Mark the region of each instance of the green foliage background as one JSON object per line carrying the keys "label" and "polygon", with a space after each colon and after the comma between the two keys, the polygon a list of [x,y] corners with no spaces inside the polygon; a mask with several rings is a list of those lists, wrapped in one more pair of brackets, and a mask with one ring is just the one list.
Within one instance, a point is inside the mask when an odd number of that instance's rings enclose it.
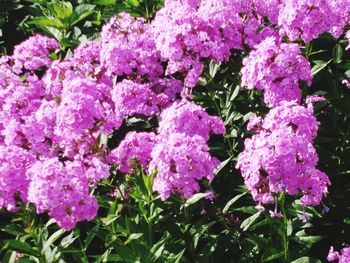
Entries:
{"label": "green foliage background", "polygon": [[[247,90],[241,87],[239,74],[242,59],[248,52],[234,53],[228,63],[219,65],[209,62],[198,86],[194,91],[195,101],[205,107],[209,113],[221,116],[227,126],[226,138],[212,137],[210,141],[211,150],[222,162],[211,187],[217,196],[213,202],[204,199],[205,194],[197,194],[188,201],[173,197],[163,203],[151,190],[153,176],[147,177],[142,171],[126,177],[114,170],[110,178],[100,183],[95,191],[100,207],[98,215],[92,222],[81,222],[73,231],[67,232],[60,229],[45,215],[36,215],[33,207],[27,205],[14,215],[0,209],[0,262],[7,262],[295,262],[324,262],[330,246],[341,247],[350,243],[350,207],[348,199],[350,195],[350,90],[340,83],[344,78],[350,78],[350,53],[344,50],[345,40],[335,40],[328,35],[323,35],[304,47],[303,51],[313,66],[314,80],[311,87],[303,87],[303,95],[320,94],[328,99],[316,106],[316,115],[321,124],[316,143],[317,150],[320,158],[319,168],[328,174],[332,183],[325,205],[331,209],[328,213],[322,212],[323,207],[310,208],[305,211],[312,219],[304,224],[300,219],[303,212],[301,206],[292,198],[280,195],[279,200],[283,205],[284,219],[271,218],[268,212],[257,212],[254,202],[243,186],[241,175],[234,167],[237,156],[242,151],[244,138],[251,136],[246,130],[246,122],[252,113],[265,114],[268,109],[264,106],[260,92],[255,90]],[[20,1],[0,1],[0,53],[11,54],[13,47],[35,32],[40,32],[57,39],[62,47],[56,58],[70,56],[73,48],[86,40],[99,38],[99,32],[104,22],[122,10],[150,20],[161,6],[162,0],[73,0],[68,2],[36,0]],[[111,138],[103,138],[111,145],[116,145],[129,130],[153,130],[155,120],[131,118]],[[119,192],[114,196],[108,195],[117,188]]]}

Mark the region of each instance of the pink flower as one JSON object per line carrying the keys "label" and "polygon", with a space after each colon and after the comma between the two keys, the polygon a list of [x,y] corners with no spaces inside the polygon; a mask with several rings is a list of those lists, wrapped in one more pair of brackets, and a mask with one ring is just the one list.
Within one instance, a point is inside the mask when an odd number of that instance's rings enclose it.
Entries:
{"label": "pink flower", "polygon": [[[239,156],[236,167],[240,169],[246,186],[251,192],[253,199],[261,204],[277,203],[275,197],[277,193],[285,192],[291,195],[303,194],[300,200],[303,205],[316,205],[320,204],[327,191],[330,182],[327,175],[317,169],[316,166],[318,159],[316,151],[312,143],[318,128],[318,123],[313,115],[312,107],[308,108],[299,105],[294,102],[282,102],[280,106],[271,109],[264,119],[259,120],[261,127],[253,137],[245,140],[245,149]],[[278,212],[276,211],[271,215],[278,216]]]}
{"label": "pink flower", "polygon": [[259,44],[255,46],[255,50],[250,53],[249,56],[243,59],[243,67],[241,71],[242,79],[242,84],[246,86],[249,89],[257,88],[264,91],[264,101],[268,104],[274,106],[278,105],[283,101],[300,101],[301,97],[301,93],[299,87],[299,81],[306,81],[310,86],[311,84],[312,76],[310,64],[304,56],[301,53],[299,44],[287,43],[281,43],[276,37],[268,37]]}
{"label": "pink flower", "polygon": [[148,169],[148,165],[151,159],[151,153],[157,141],[155,133],[151,133],[139,132],[141,133],[133,132],[129,132],[124,139],[119,145],[116,149],[112,150],[109,156],[109,162],[117,164],[120,171],[124,173],[130,173],[134,172],[138,167],[146,170]]}

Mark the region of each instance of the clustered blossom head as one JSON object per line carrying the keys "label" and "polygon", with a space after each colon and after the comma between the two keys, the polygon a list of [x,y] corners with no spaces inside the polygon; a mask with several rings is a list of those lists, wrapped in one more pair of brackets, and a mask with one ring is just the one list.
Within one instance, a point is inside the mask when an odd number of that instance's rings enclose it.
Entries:
{"label": "clustered blossom head", "polygon": [[240,169],[244,178],[245,184],[252,194],[254,200],[262,204],[276,203],[276,194],[283,192],[293,195],[301,194],[300,202],[304,205],[318,205],[327,193],[327,189],[330,184],[327,175],[317,169],[316,166],[318,159],[315,148],[311,145],[317,133],[318,123],[313,115],[312,108],[308,108],[298,105],[294,102],[284,102],[279,106],[272,109],[270,111],[264,119],[254,116],[249,127],[259,132],[250,139],[246,139],[245,144],[245,148],[239,157],[236,167]]}
{"label": "clustered blossom head", "polygon": [[11,147],[0,146],[0,209],[5,208],[9,211],[16,211],[17,209],[16,201],[20,201],[27,202],[27,193],[28,189],[29,179],[26,175],[26,171],[35,160],[34,156],[25,150],[19,147],[14,146],[10,148]]}
{"label": "clustered blossom head", "polygon": [[94,76],[100,73],[102,69],[100,61],[100,52],[102,47],[101,42],[95,41],[86,41],[88,42],[83,43],[77,47],[74,51],[74,55],[72,61],[72,62],[76,68],[87,75]]}
{"label": "clustered blossom head", "polygon": [[272,36],[278,37],[278,30],[272,25],[276,24],[280,8],[281,2],[280,0],[241,0],[236,3],[241,6],[239,14],[243,19],[243,23],[242,38],[243,44],[251,48],[258,44],[267,37]]}
{"label": "clustered blossom head", "polygon": [[301,97],[301,93],[299,87],[299,81],[306,81],[310,86],[312,78],[311,68],[309,63],[306,58],[302,56],[299,45],[291,43],[282,43],[277,39],[273,37],[267,37],[266,39],[256,46],[254,50],[243,61],[243,67],[241,71],[242,79],[242,84],[247,86],[247,88],[251,89],[255,87],[264,91],[264,100],[267,104],[276,105],[283,101],[291,101],[295,100],[300,101]]}
{"label": "clustered blossom head", "polygon": [[179,82],[175,81],[169,81],[170,86],[168,86],[168,81],[165,81],[157,83],[152,83],[142,84],[129,80],[124,80],[116,84],[112,92],[112,100],[114,101],[116,110],[118,111],[121,116],[131,116],[138,115],[151,116],[157,114],[163,108],[173,101],[175,96],[181,92],[182,88]]}
{"label": "clustered blossom head", "polygon": [[101,50],[101,65],[106,68],[107,75],[112,76],[112,75],[121,76],[125,75],[136,78],[146,77],[150,80],[155,80],[163,74],[164,70],[160,63],[160,57],[155,45],[154,39],[151,32],[150,27],[143,18],[134,18],[130,15],[126,13],[121,13],[111,19],[107,24],[103,26],[101,34],[102,41]]}
{"label": "clustered blossom head", "polygon": [[306,43],[310,42],[321,34],[329,31],[334,37],[338,38],[343,33],[345,25],[348,23],[350,16],[350,0],[344,0],[335,1],[329,0],[285,0],[281,6],[278,18],[278,25],[280,28],[280,35],[282,36],[286,35],[292,42],[300,38]]}
{"label": "clustered blossom head", "polygon": [[346,247],[341,250],[340,252],[334,251],[334,249],[335,248],[331,247],[329,253],[327,257],[327,260],[330,262],[336,261],[339,263],[346,263],[350,262],[350,247]]}
{"label": "clustered blossom head", "polygon": [[140,168],[147,170],[151,157],[151,152],[153,148],[156,143],[156,136],[154,133],[140,132],[141,133],[133,132],[129,132],[124,139],[119,145],[116,149],[112,150],[109,156],[109,161],[112,163],[117,164],[119,170],[124,173],[131,173]]}
{"label": "clustered blossom head", "polygon": [[335,38],[339,38],[344,32],[345,28],[350,25],[349,23],[350,19],[350,0],[337,0],[335,1],[329,0],[329,3],[331,7],[332,11],[332,13],[328,15],[328,19],[331,19],[332,23],[331,27],[329,31]]}
{"label": "clustered blossom head", "polygon": [[[152,35],[155,40],[156,49],[160,51],[162,60],[167,62],[166,74],[182,73],[185,77],[185,86],[190,87],[195,86],[203,70],[203,61],[207,59],[213,59],[218,63],[227,60],[230,56],[232,49],[242,49],[245,45],[252,47],[268,37],[282,38],[287,35],[291,41],[295,41],[300,37],[304,42],[308,42],[325,32],[330,32],[336,37],[340,36],[349,20],[350,16],[350,0],[335,1],[325,0],[320,1],[312,0],[297,1],[293,0],[284,1],[276,0],[252,0],[248,1],[234,0],[211,0],[207,1],[199,0],[183,0],[179,1],[173,0],[166,0],[163,8],[158,11],[152,24]],[[296,56],[296,61],[300,60],[300,52],[292,52],[291,57]],[[290,53],[288,49],[281,52]]]}
{"label": "clustered blossom head", "polygon": [[162,58],[168,61],[166,74],[172,74],[176,72],[186,72],[185,83],[186,87],[194,87],[196,84],[203,70],[201,59],[214,59],[218,62],[229,59],[231,48],[242,48],[242,37],[239,31],[242,31],[242,20],[239,16],[237,6],[234,2],[229,0],[211,1],[198,1],[184,0],[180,1],[166,0],[163,9],[158,11],[152,25],[157,49],[160,50]]}
{"label": "clustered blossom head", "polygon": [[149,165],[149,172],[157,171],[157,174],[154,180],[153,190],[159,193],[162,200],[167,199],[173,193],[178,194],[187,199],[200,190],[199,180],[205,179],[211,182],[214,177],[214,171],[220,162],[209,154],[209,148],[204,139],[198,135],[189,136],[182,133],[173,133],[168,137],[167,137],[160,143],[156,144],[151,153],[151,161]]}
{"label": "clustered blossom head", "polygon": [[280,35],[287,35],[290,40],[293,41],[297,40],[300,37],[303,41],[307,43],[314,39],[319,35],[330,30],[333,24],[332,17],[333,11],[329,0],[285,0],[283,4],[279,14],[278,23],[280,30]]}
{"label": "clustered blossom head", "polygon": [[56,220],[59,226],[68,230],[72,229],[78,221],[87,220],[92,220],[96,214],[98,207],[96,199],[89,194],[89,185],[94,179],[99,180],[108,177],[109,173],[108,166],[99,162],[98,159],[94,159],[91,166],[87,163],[76,160],[63,163],[56,158],[37,160],[27,171],[27,175],[31,179],[28,192],[28,200],[36,205],[37,212],[42,213],[47,210],[49,215]]}
{"label": "clustered blossom head", "polygon": [[173,194],[178,194],[185,198],[190,198],[192,195],[200,190],[199,180],[204,179],[212,181],[214,177],[214,170],[220,162],[210,155],[208,146],[206,142],[209,138],[209,134],[221,134],[225,133],[225,127],[222,121],[217,117],[208,115],[203,108],[184,99],[175,102],[161,113],[159,127],[157,134],[141,132],[142,133],[132,132],[128,133],[125,138],[116,149],[112,150],[109,156],[110,162],[117,164],[118,169],[124,173],[130,173],[135,171],[135,168],[142,168],[150,174],[157,171],[154,181],[153,190],[159,193],[163,201]]}
{"label": "clustered blossom head", "polygon": [[208,146],[206,142],[209,138],[210,134],[225,134],[225,127],[222,121],[218,117],[208,115],[203,108],[185,99],[173,103],[173,105],[163,111],[160,118],[157,143],[154,147],[151,153],[151,161],[149,165],[149,172],[156,170],[157,174],[154,181],[153,190],[159,193],[163,201],[167,199],[172,193],[179,194],[185,198],[189,198],[200,189],[198,181],[202,179],[207,179],[210,183],[214,177],[214,171],[220,162],[210,155]]}
{"label": "clustered blossom head", "polygon": [[283,1],[281,0],[251,0],[245,1],[247,0],[242,0],[243,4],[247,6],[244,8],[249,10],[246,12],[256,16],[267,17],[270,23],[275,24],[277,24],[278,19],[281,7],[282,7]]}
{"label": "clustered blossom head", "polygon": [[40,35],[36,35],[29,38],[25,41],[15,47],[13,55],[14,63],[13,69],[16,73],[20,73],[26,71],[34,71],[39,69],[42,67],[49,67],[52,62],[49,56],[51,52],[59,48],[59,44],[56,40]]}
{"label": "clustered blossom head", "polygon": [[90,137],[95,138],[102,133],[108,134],[112,132],[114,128],[119,128],[122,122],[122,118],[118,115],[114,113],[114,107],[104,99],[105,95],[104,93],[110,88],[103,84],[97,84],[95,81],[77,76],[74,77],[66,79],[63,83],[63,89],[61,95],[61,100],[57,108],[55,134],[59,139],[59,145],[64,148],[67,148],[65,152],[67,156],[72,157],[71,153],[69,153],[80,140],[84,137],[86,137],[88,142]]}
{"label": "clustered blossom head", "polygon": [[183,133],[191,137],[191,136],[198,135],[202,137],[207,141],[210,134],[225,134],[225,127],[223,123],[219,117],[215,116],[210,116],[202,107],[184,99],[179,101],[174,102],[170,107],[166,109],[161,113],[159,127],[158,132],[164,137],[169,137],[173,133]]}

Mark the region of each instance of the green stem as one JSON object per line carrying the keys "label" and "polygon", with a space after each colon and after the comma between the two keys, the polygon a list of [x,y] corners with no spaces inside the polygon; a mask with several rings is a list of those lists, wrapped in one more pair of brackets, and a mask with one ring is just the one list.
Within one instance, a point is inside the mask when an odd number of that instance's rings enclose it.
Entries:
{"label": "green stem", "polygon": [[149,1],[145,0],[145,7],[146,11],[145,9],[146,13],[146,18],[149,19],[150,19],[148,7],[148,2]]}
{"label": "green stem", "polygon": [[[153,245],[153,235],[152,237],[153,229],[153,224],[152,220],[154,219],[149,220],[148,218],[146,219],[148,227],[149,243],[150,247],[154,246]],[[149,215],[146,215],[150,218],[152,218],[151,204],[149,203],[152,203],[148,200],[147,202],[148,210]]]}
{"label": "green stem", "polygon": [[[208,87],[207,87],[210,97],[214,104],[216,110],[219,116],[221,117],[221,110],[215,99],[215,95],[212,90]],[[232,156],[233,154],[233,146],[230,139],[226,138],[224,138],[227,142],[229,146],[229,151]]]}
{"label": "green stem", "polygon": [[284,225],[283,228],[283,239],[284,257],[284,262],[289,262],[289,258],[288,249],[289,245],[288,234],[288,220],[285,205],[285,203],[284,196],[281,203],[281,207],[283,216]]}

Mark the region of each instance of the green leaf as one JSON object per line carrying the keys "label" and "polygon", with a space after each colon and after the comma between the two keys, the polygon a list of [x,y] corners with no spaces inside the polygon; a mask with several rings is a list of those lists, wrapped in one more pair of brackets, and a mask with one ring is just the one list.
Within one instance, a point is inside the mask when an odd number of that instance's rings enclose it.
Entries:
{"label": "green leaf", "polygon": [[224,213],[226,213],[229,208],[242,197],[247,194],[247,192],[243,192],[245,193],[242,193],[238,195],[237,195],[229,201],[226,204],[222,211]]}
{"label": "green leaf", "polygon": [[151,251],[150,251],[153,256],[152,258],[152,262],[154,262],[160,258],[165,248],[165,244],[168,239],[168,237],[165,238],[161,240],[157,243],[152,246]]}
{"label": "green leaf", "polygon": [[51,225],[55,224],[56,222],[56,220],[52,218],[45,224],[45,228],[47,228]]}
{"label": "green leaf", "polygon": [[48,9],[50,10],[52,15],[62,21],[64,21],[68,19],[73,13],[73,7],[71,3],[69,2],[63,1],[61,2],[52,2],[47,5]]}
{"label": "green leaf", "polygon": [[60,245],[62,248],[66,248],[70,246],[78,237],[79,236],[75,237],[74,236],[74,232],[72,232],[67,236],[65,237],[61,240]]}
{"label": "green leaf", "polygon": [[153,172],[149,175],[146,175],[142,170],[142,177],[145,185],[147,189],[149,197],[152,193],[152,189],[155,175],[155,172]]}
{"label": "green leaf", "polygon": [[137,0],[129,0],[129,3],[134,7],[138,7],[139,5],[139,1]]}
{"label": "green leaf", "polygon": [[25,242],[18,240],[7,240],[3,241],[4,245],[3,248],[6,248],[11,249],[20,253],[21,253],[37,257],[39,256],[39,254],[37,250],[32,248],[32,246]]}
{"label": "green leaf", "polygon": [[292,234],[293,230],[292,220],[288,220],[287,225],[287,236],[290,236]]}
{"label": "green leaf", "polygon": [[172,262],[177,263],[181,262],[182,257],[186,250],[187,249],[184,249],[176,255],[170,255],[172,256],[168,257],[168,261],[165,262]]}
{"label": "green leaf", "polygon": [[230,135],[234,138],[236,138],[238,135],[238,131],[236,129],[232,129],[230,133]]}
{"label": "green leaf", "polygon": [[98,5],[102,5],[105,6],[110,5],[114,5],[116,4],[116,0],[95,0],[94,3]]}
{"label": "green leaf", "polygon": [[320,236],[308,236],[304,229],[298,232],[291,238],[298,242],[302,244],[309,245],[311,245],[317,242],[323,238]]}
{"label": "green leaf", "polygon": [[324,61],[321,62],[323,63],[317,63],[315,62],[317,61],[313,61],[316,63],[313,67],[312,70],[312,74],[315,75],[325,68],[332,60],[330,60],[326,62]]}
{"label": "green leaf", "polygon": [[307,236],[303,237],[296,237],[296,240],[300,241],[301,243],[312,244],[313,244],[321,240],[323,238],[320,236]]}
{"label": "green leaf", "polygon": [[85,240],[84,245],[84,250],[86,250],[89,246],[92,241],[95,237],[98,232],[98,231],[100,227],[100,223],[97,223],[96,227],[95,225],[90,231],[89,229],[88,235]]}
{"label": "green leaf", "polygon": [[[20,258],[15,261],[17,263],[33,263],[37,262],[33,260],[28,258]],[[5,260],[4,262],[6,262]]]}
{"label": "green leaf", "polygon": [[118,219],[118,216],[114,215],[109,215],[106,217],[101,219],[101,223],[102,222],[104,226],[107,226],[114,222],[114,221]]}
{"label": "green leaf", "polygon": [[61,42],[61,41],[63,37],[63,33],[58,29],[54,27],[47,26],[41,29],[43,30],[43,31],[50,36],[54,37],[54,38],[60,42]]}
{"label": "green leaf", "polygon": [[39,16],[41,17],[36,17],[27,22],[28,25],[35,25],[35,26],[40,28],[53,27],[57,29],[63,29],[64,27],[63,23],[59,20],[56,18],[52,17],[48,18],[50,17]]}
{"label": "green leaf", "polygon": [[1,231],[3,231],[9,234],[16,236],[20,235],[20,236],[25,234],[25,233],[22,228],[16,225],[8,225],[6,226],[2,228],[1,227]]}
{"label": "green leaf", "polygon": [[241,224],[241,226],[240,226],[243,231],[247,231],[252,224],[258,219],[261,213],[261,211],[258,211],[258,212],[244,220]]}
{"label": "green leaf", "polygon": [[346,71],[344,73],[349,79],[350,77],[350,69]]}
{"label": "green leaf", "polygon": [[25,1],[30,3],[43,5],[47,4],[47,0],[25,0]]}
{"label": "green leaf", "polygon": [[249,120],[250,118],[254,113],[253,112],[249,112],[243,116],[243,122],[245,122]]}
{"label": "green leaf", "polygon": [[99,141],[99,145],[101,145],[99,146],[106,145],[108,141],[108,135],[103,133],[100,135]]}
{"label": "green leaf", "polygon": [[72,47],[76,46],[80,44],[80,41],[75,39],[72,39],[64,38],[60,40],[61,45],[64,47]]}
{"label": "green leaf", "polygon": [[212,193],[207,192],[209,193],[198,193],[194,194],[191,198],[186,201],[186,205],[191,205],[206,197]]}
{"label": "green leaf", "polygon": [[302,257],[297,259],[293,261],[291,262],[293,263],[322,263],[321,261],[317,259],[313,259],[308,257]]}
{"label": "green leaf", "polygon": [[[136,257],[133,251],[127,246],[125,246],[122,242],[121,244],[117,243],[115,245],[115,252],[118,254],[111,254],[109,255],[113,255],[110,261],[117,260],[118,257],[122,258],[122,262],[125,263],[135,263],[136,261]],[[109,256],[108,257],[109,259]]]}
{"label": "green leaf", "polygon": [[209,65],[209,74],[211,78],[214,78],[220,66],[221,65],[217,64],[213,61],[211,61]]}
{"label": "green leaf", "polygon": [[232,102],[238,95],[240,90],[240,86],[238,85],[237,85],[232,95],[231,96],[229,101]]}
{"label": "green leaf", "polygon": [[132,241],[135,240],[139,239],[142,235],[143,237],[143,233],[134,233],[130,235],[128,239],[124,242],[124,245],[126,245]]}
{"label": "green leaf", "polygon": [[250,214],[255,214],[257,210],[256,210],[255,206],[243,206],[245,207],[235,208],[232,210],[237,211]]}
{"label": "green leaf", "polygon": [[109,248],[100,256],[99,256],[96,262],[98,263],[103,262],[107,262],[108,260],[109,254],[110,256],[111,248]]}
{"label": "green leaf", "polygon": [[52,244],[53,246],[53,243],[65,233],[65,230],[61,229],[58,230],[50,236],[48,240],[44,243],[43,252],[44,253],[49,249]]}
{"label": "green leaf", "polygon": [[281,252],[276,252],[271,255],[264,257],[266,256],[264,256],[262,261],[260,262],[269,262],[275,259],[282,257],[284,255],[284,251],[279,251]]}
{"label": "green leaf", "polygon": [[133,193],[133,197],[136,199],[138,199],[139,195],[138,196],[138,191],[140,191],[142,195],[146,196],[144,197],[148,196],[148,190],[144,180],[142,172],[140,172],[134,177],[136,182],[136,185],[137,187]]}
{"label": "green leaf", "polygon": [[222,169],[231,161],[232,157],[229,157],[229,158],[222,162],[220,164],[216,169],[215,171],[215,175],[219,174]]}
{"label": "green leaf", "polygon": [[72,15],[69,19],[69,25],[72,26],[73,26],[86,18],[95,12],[94,10],[95,6],[96,5],[85,4],[83,4],[76,7]]}
{"label": "green leaf", "polygon": [[339,63],[341,62],[343,57],[343,53],[344,53],[342,48],[340,44],[336,44],[334,47],[332,52],[333,56],[333,61],[338,64]]}

